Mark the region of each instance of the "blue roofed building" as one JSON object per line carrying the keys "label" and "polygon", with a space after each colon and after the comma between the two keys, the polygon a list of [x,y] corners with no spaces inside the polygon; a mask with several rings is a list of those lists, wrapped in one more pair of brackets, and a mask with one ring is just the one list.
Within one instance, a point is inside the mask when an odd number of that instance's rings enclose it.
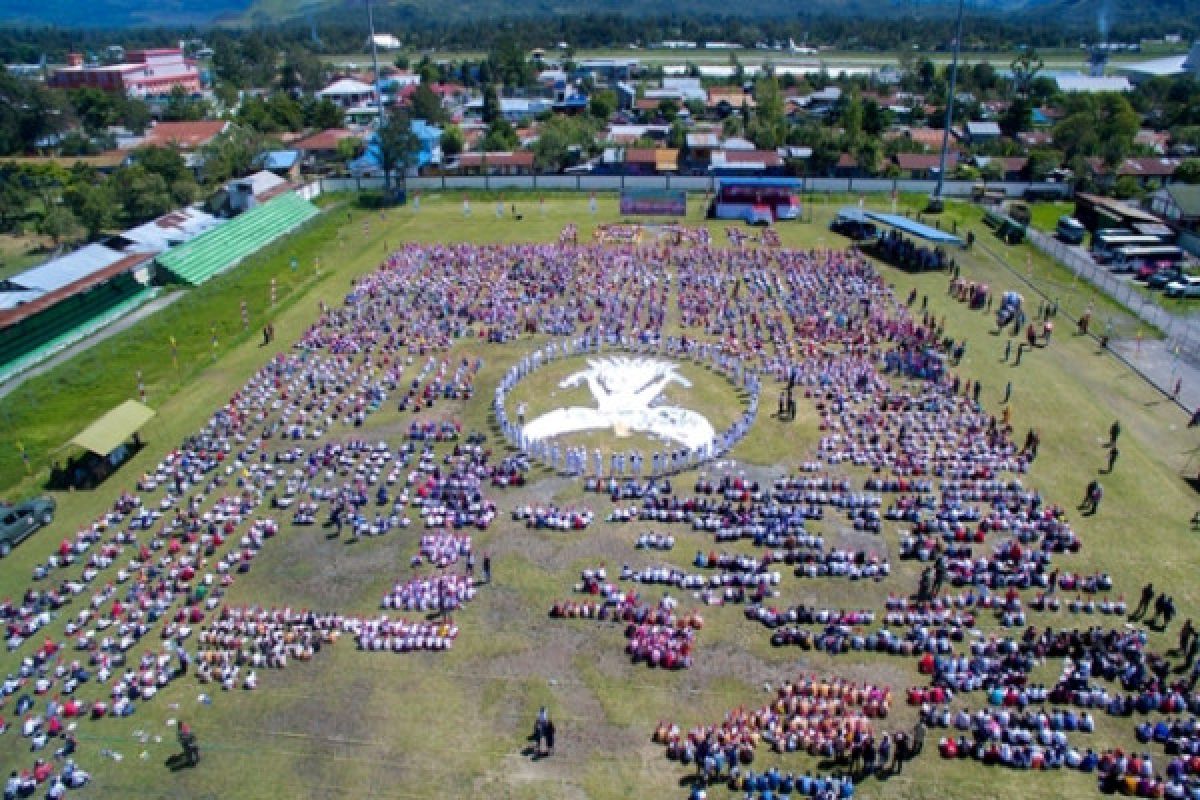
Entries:
{"label": "blue roofed building", "polygon": [[[442,161],[442,152],[440,143],[443,132],[440,128],[430,125],[425,120],[415,119],[411,121],[411,129],[420,145],[407,171],[408,176],[415,176],[423,168],[440,165]],[[366,139],[364,154],[349,164],[350,173],[357,176],[367,176],[382,175],[382,168],[377,133],[373,131]]]}
{"label": "blue roofed building", "polygon": [[260,155],[261,168],[271,172],[281,177],[291,179],[298,177],[302,155],[301,151],[294,149],[287,150],[274,150],[265,152]]}

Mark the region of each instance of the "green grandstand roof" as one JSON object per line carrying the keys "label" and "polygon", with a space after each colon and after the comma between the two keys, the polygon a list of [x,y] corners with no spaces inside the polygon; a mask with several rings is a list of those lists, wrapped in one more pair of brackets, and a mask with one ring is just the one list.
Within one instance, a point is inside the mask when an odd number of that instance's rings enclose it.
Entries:
{"label": "green grandstand roof", "polygon": [[252,254],[276,239],[292,231],[318,214],[319,210],[311,203],[292,192],[286,192],[261,205],[244,212],[229,222],[208,231],[186,243],[160,254],[156,260],[161,266],[180,280],[193,285],[200,284]]}

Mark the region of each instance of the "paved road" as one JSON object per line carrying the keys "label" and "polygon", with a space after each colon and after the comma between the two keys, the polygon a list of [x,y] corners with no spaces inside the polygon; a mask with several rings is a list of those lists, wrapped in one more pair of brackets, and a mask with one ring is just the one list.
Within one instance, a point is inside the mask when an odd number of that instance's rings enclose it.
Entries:
{"label": "paved road", "polygon": [[141,320],[169,306],[184,296],[184,291],[174,291],[162,295],[141,306],[136,310],[59,352],[36,366],[14,376],[0,385],[0,398],[5,397],[30,378],[40,375],[100,342],[127,329]]}

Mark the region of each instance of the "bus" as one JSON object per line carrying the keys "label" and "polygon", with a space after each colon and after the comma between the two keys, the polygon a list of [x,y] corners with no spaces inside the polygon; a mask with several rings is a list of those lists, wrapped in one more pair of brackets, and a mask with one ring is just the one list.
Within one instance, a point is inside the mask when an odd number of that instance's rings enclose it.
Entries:
{"label": "bus", "polygon": [[1177,246],[1165,245],[1156,246],[1125,246],[1118,249],[1112,260],[1110,269],[1114,272],[1134,272],[1144,267],[1169,268],[1181,268],[1186,261],[1186,256],[1183,250]]}
{"label": "bus", "polygon": [[1159,237],[1133,233],[1126,230],[1100,230],[1093,236],[1091,246],[1093,257],[1098,263],[1104,263],[1113,259],[1120,248],[1125,247],[1144,247],[1161,245],[1162,241]]}

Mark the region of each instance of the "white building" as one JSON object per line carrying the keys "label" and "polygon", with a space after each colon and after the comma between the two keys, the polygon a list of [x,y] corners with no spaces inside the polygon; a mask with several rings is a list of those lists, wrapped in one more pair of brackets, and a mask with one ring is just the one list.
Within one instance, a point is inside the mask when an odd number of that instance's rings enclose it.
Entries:
{"label": "white building", "polygon": [[403,46],[402,42],[393,34],[375,34],[372,38],[372,42],[378,49],[392,51],[401,49]]}
{"label": "white building", "polygon": [[375,102],[376,94],[373,86],[351,78],[343,78],[338,80],[316,93],[318,98],[330,100],[341,108],[346,109],[370,104]]}
{"label": "white building", "polygon": [[1058,90],[1067,93],[1129,92],[1133,88],[1128,78],[1124,76],[1092,76],[1080,74],[1062,74],[1054,76]]}

